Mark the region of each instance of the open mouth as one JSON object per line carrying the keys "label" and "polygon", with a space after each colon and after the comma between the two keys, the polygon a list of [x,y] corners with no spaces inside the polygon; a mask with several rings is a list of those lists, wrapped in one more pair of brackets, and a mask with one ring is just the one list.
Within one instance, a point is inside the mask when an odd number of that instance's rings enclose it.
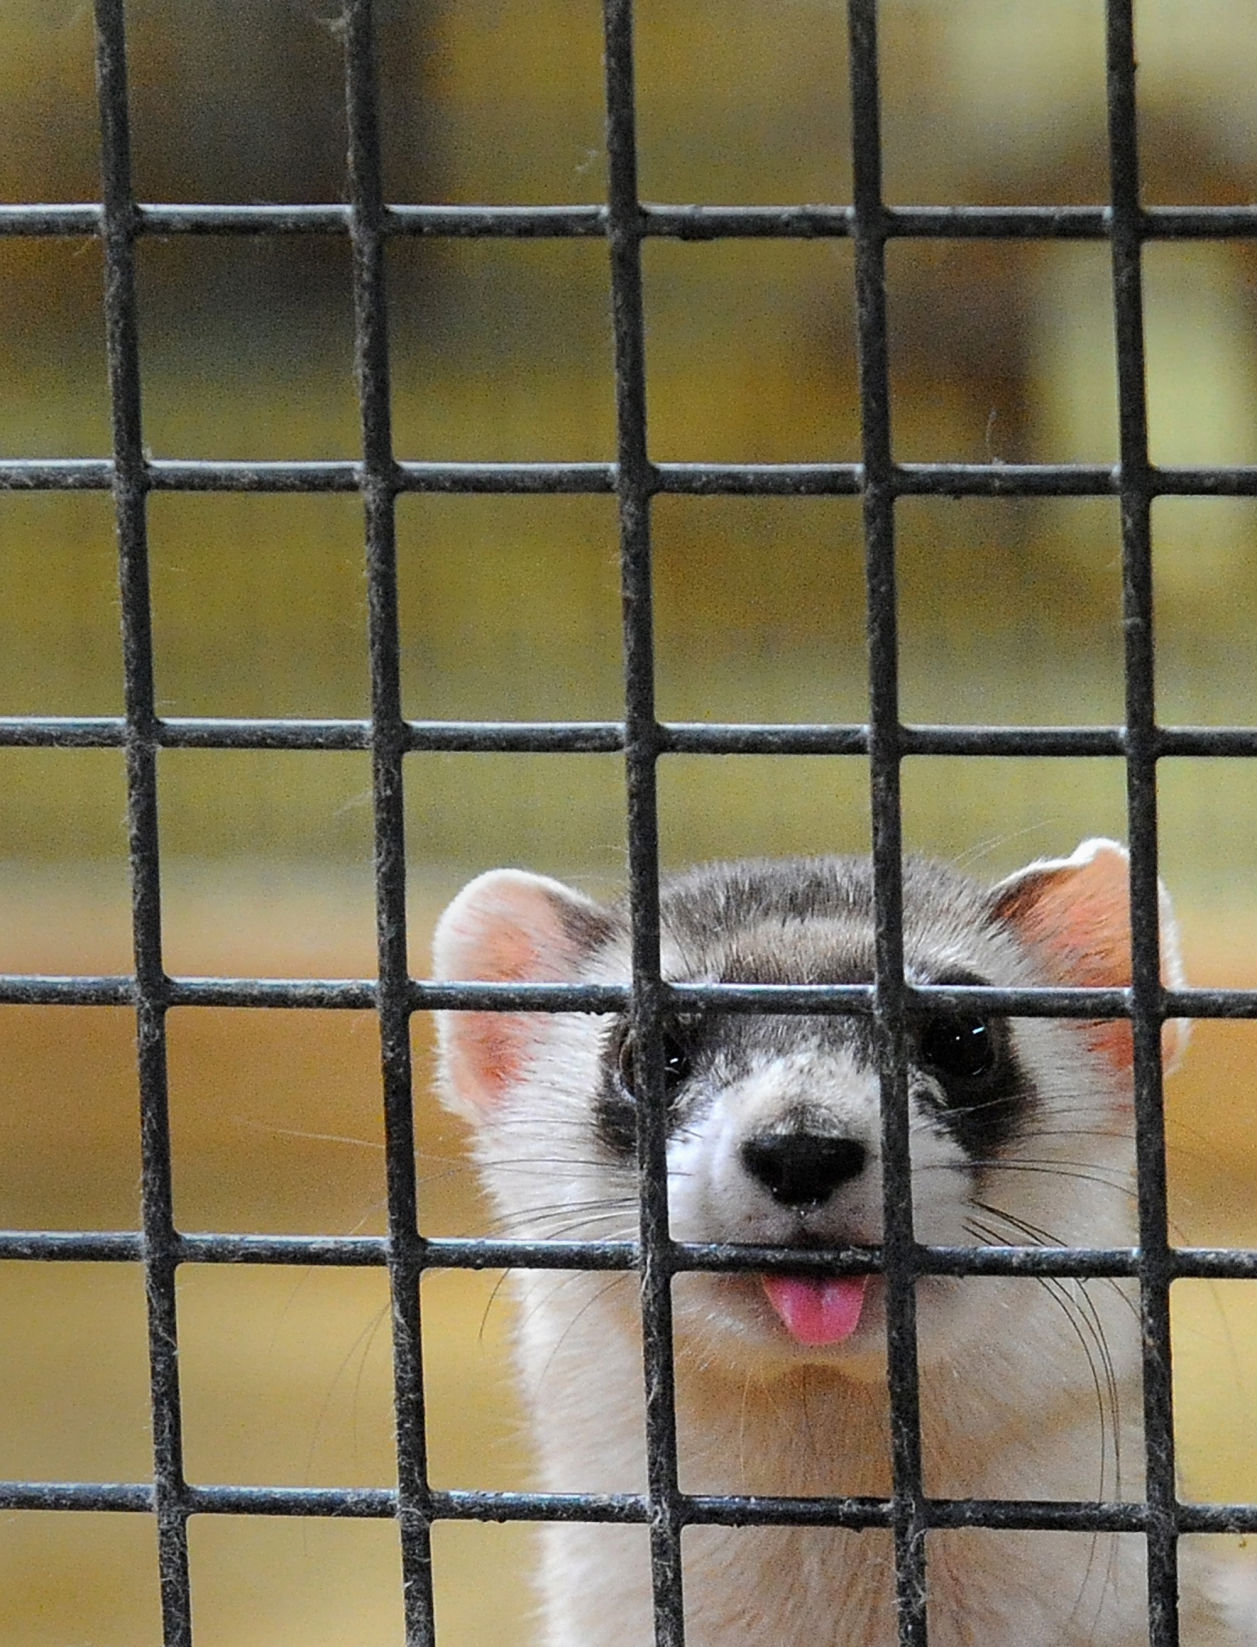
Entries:
{"label": "open mouth", "polygon": [[812,1347],[841,1343],[850,1337],[859,1326],[871,1277],[867,1275],[824,1277],[783,1274],[763,1274],[760,1278],[770,1305],[791,1337],[801,1344]]}

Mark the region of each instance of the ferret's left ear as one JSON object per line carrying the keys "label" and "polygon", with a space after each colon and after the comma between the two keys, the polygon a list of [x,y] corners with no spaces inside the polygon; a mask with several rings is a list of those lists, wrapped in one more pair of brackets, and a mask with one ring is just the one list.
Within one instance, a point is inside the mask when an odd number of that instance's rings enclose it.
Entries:
{"label": "ferret's left ear", "polygon": [[[1034,861],[992,889],[993,915],[1008,925],[1044,964],[1048,982],[1087,987],[1128,987],[1131,977],[1130,942],[1129,861],[1126,849],[1109,839],[1091,839],[1083,842],[1068,859]],[[1181,988],[1184,981],[1173,909],[1164,886],[1159,885],[1161,974],[1164,985]],[[1133,1057],[1130,1024],[1125,1020],[1105,1020],[1087,1024],[1088,1040],[1120,1068],[1129,1070]],[[1189,1020],[1166,1020],[1161,1037],[1166,1072],[1176,1066],[1188,1041]]]}

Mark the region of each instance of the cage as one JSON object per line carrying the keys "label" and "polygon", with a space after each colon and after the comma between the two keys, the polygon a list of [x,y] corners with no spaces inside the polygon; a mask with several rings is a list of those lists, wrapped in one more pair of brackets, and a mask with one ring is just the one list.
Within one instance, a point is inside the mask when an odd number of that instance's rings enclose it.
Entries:
{"label": "cage", "polygon": [[[13,1530],[2,1632],[20,1641],[441,1642],[519,1640],[523,1524],[568,1516],[649,1528],[658,1643],[683,1641],[683,1530],[709,1523],[867,1525],[894,1537],[899,1642],[925,1644],[929,1532],[980,1527],[1135,1534],[1148,1544],[1148,1647],[1174,1644],[1179,1537],[1257,1531],[1244,1416],[1202,1418],[1205,1496],[1184,1497],[1175,1470],[1182,1415],[1207,1409],[1218,1334],[1252,1364],[1252,1121],[1236,1113],[1254,1012],[1249,834],[1253,327],[1249,36],[1230,6],[1123,0],[1026,10],[1009,0],[761,8],[508,6],[197,6],[96,0],[94,12],[13,7],[3,244],[14,326],[1,502],[12,577],[1,724],[11,876],[3,979],[13,1100],[3,1169],[9,1466],[0,1493]],[[808,1010],[871,1012],[882,1041],[894,1491],[878,1502],[735,1501],[683,1491],[677,1479],[668,1298],[677,1275],[739,1261],[669,1236],[661,1105],[644,1104],[638,1240],[527,1243],[481,1228],[441,1175],[456,1142],[423,1109],[426,1015],[443,1008],[627,1011],[646,1045],[670,1001],[657,953],[660,861],[834,841],[873,851],[879,924],[877,985],[807,997]],[[1123,992],[950,990],[950,998],[1018,1016],[1130,1017],[1135,1043],[1139,1249],[933,1249],[915,1240],[908,1183],[904,1015],[929,990],[903,979],[903,844],[952,854],[989,832],[1055,842],[1078,821],[1130,839],[1133,980]],[[1139,1503],[936,1500],[922,1486],[913,1293],[928,1273],[1135,1277],[1143,1320],[1147,1493]],[[548,1495],[528,1489],[509,1440],[488,1458],[442,1414],[502,1398],[456,1343],[502,1333],[480,1276],[510,1265],[641,1269],[649,1490]],[[626,849],[634,932],[632,989],[437,985],[427,974],[428,918],[465,867],[514,858],[611,880]],[[1188,1116],[1223,1211],[1184,1214],[1168,1174],[1159,1031],[1180,1015],[1206,1028]],[[1203,988],[1160,986],[1157,876],[1188,888],[1188,941]],[[1206,1281],[1233,1297],[1199,1349],[1189,1335]],[[756,1010],[798,1010],[787,988],[764,986]],[[690,1006],[748,1005],[712,984]]]}

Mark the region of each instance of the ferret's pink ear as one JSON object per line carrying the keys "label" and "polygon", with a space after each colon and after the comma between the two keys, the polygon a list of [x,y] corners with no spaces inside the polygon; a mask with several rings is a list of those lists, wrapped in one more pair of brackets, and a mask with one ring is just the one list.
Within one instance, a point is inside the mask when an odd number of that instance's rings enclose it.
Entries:
{"label": "ferret's pink ear", "polygon": [[[993,910],[1043,963],[1048,983],[1089,987],[1128,987],[1131,975],[1130,948],[1129,861],[1126,849],[1111,840],[1085,840],[1068,859],[1036,861],[993,888]],[[1159,886],[1161,979],[1169,988],[1183,987],[1183,977],[1176,927],[1168,892]],[[1089,1041],[1121,1069],[1129,1069],[1133,1058],[1130,1026],[1128,1020],[1103,1020],[1086,1025]],[[1175,1067],[1187,1043],[1189,1021],[1169,1019],[1163,1027],[1162,1044],[1166,1071]]]}
{"label": "ferret's pink ear", "polygon": [[[434,938],[434,976],[441,981],[534,982],[578,982],[584,957],[613,930],[611,917],[595,903],[552,879],[504,868],[481,875],[461,891],[441,917]],[[520,1073],[549,1015],[499,1012],[445,1011],[436,1014],[445,1094],[475,1119],[488,1110]]]}

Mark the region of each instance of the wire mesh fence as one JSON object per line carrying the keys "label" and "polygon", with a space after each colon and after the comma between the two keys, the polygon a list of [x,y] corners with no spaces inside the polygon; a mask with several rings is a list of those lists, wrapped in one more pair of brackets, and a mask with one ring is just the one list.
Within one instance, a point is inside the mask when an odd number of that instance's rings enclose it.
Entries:
{"label": "wire mesh fence", "polygon": [[[886,1528],[893,1534],[899,1643],[925,1647],[928,1530],[964,1527],[1133,1532],[1148,1542],[1148,1647],[1177,1642],[1176,1543],[1184,1532],[1257,1531],[1257,1507],[1179,1501],[1175,1473],[1168,1289],[1176,1277],[1257,1278],[1257,1252],[1172,1246],[1167,1231],[1160,1027],[1167,1017],[1253,1017],[1254,991],[1162,988],[1158,936],[1157,762],[1168,755],[1239,759],[1257,754],[1257,727],[1160,726],[1156,714],[1150,507],[1159,496],[1257,497],[1257,469],[1154,466],[1149,462],[1141,294],[1141,254],[1148,240],[1220,240],[1257,234],[1257,206],[1145,207],[1140,203],[1131,0],[1107,0],[1107,73],[1110,203],[1106,206],[890,207],[882,196],[876,0],[849,0],[853,191],[851,205],[749,207],[645,205],[637,187],[632,0],[605,0],[606,201],[570,207],[392,205],[384,194],[372,0],[347,0],[343,35],[349,156],[343,205],[147,205],[134,198],[130,163],[124,0],[95,0],[103,181],[98,204],[0,207],[0,232],[10,236],[97,236],[103,247],[113,457],[0,462],[0,488],[113,492],[126,677],[123,715],[102,717],[12,716],[0,720],[0,743],[12,747],[121,749],[126,763],[135,969],[128,976],[0,977],[0,1003],[134,1008],[143,1160],[141,1229],[0,1232],[0,1257],[144,1266],[153,1425],[153,1479],[136,1482],[0,1482],[0,1508],[148,1513],[157,1523],[163,1647],[194,1642],[188,1523],[197,1514],[369,1517],[397,1522],[407,1647],[434,1643],[431,1528],[440,1520],[605,1520],[649,1527],[657,1643],[683,1643],[683,1529],[701,1524]],[[660,1024],[669,1011],[702,1010],[871,1014],[882,1050],[885,1239],[878,1252],[833,1252],[836,1270],[881,1269],[887,1298],[894,1490],[884,1499],[752,1499],[682,1492],[678,1479],[670,1300],[673,1278],[685,1269],[754,1270],[773,1260],[759,1249],[679,1243],[669,1236]],[[919,999],[1019,1016],[1129,1017],[1134,1028],[1139,1230],[1138,1249],[958,1248],[921,1245],[913,1232],[905,1053],[906,1016]],[[1129,990],[914,988],[904,980],[900,766],[908,755],[1113,757],[1125,762],[1134,969]],[[627,784],[632,986],[446,985],[413,978],[407,958],[405,758],[419,751],[623,754]],[[635,1242],[425,1238],[416,1186],[410,1024],[416,1011],[469,1009],[627,1012],[641,1049],[640,1236]],[[895,558],[896,502],[910,497],[1116,497],[1121,509],[1125,711],[1121,725],[905,725],[900,713]],[[885,260],[888,243],[900,239],[1094,239],[1110,246],[1121,453],[1118,464],[898,463],[893,459]],[[395,508],[405,493],[612,494],[619,516],[625,689],[622,718],[598,722],[418,721],[402,713]],[[1142,1309],[1146,1496],[1138,1502],[985,1501],[928,1497],[923,1487],[914,1296],[920,1275],[1134,1276]],[[391,433],[385,246],[402,236],[603,240],[614,329],[617,448],[612,462],[438,463],[399,460]],[[425,1270],[505,1267],[636,1270],[641,1279],[648,1469],[645,1493],[547,1493],[436,1489],[428,1481],[418,1286]],[[658,764],[665,755],[846,755],[869,764],[877,922],[875,985],[669,986],[660,970]],[[155,702],[147,521],[150,496],[162,492],[348,492],[363,499],[371,713],[366,719],[171,718]],[[266,462],[152,459],[144,443],[135,254],[142,237],[344,235],[351,246],[362,455],[354,461]],[[158,753],[169,749],[367,751],[372,771],[378,971],[371,979],[170,976],[163,960]],[[664,495],[858,496],[866,546],[869,714],[861,724],[665,722],[656,715],[651,562],[651,501]],[[377,1015],[386,1143],[387,1235],[306,1237],[182,1232],[174,1220],[165,1020],[174,1007],[334,1008]],[[854,463],[654,463],[649,455],[642,285],[642,246],[652,238],[846,239],[853,244],[862,452]],[[198,1485],[186,1479],[182,1445],[176,1272],[196,1264],[381,1266],[389,1272],[396,1424],[397,1486],[353,1489]]]}

